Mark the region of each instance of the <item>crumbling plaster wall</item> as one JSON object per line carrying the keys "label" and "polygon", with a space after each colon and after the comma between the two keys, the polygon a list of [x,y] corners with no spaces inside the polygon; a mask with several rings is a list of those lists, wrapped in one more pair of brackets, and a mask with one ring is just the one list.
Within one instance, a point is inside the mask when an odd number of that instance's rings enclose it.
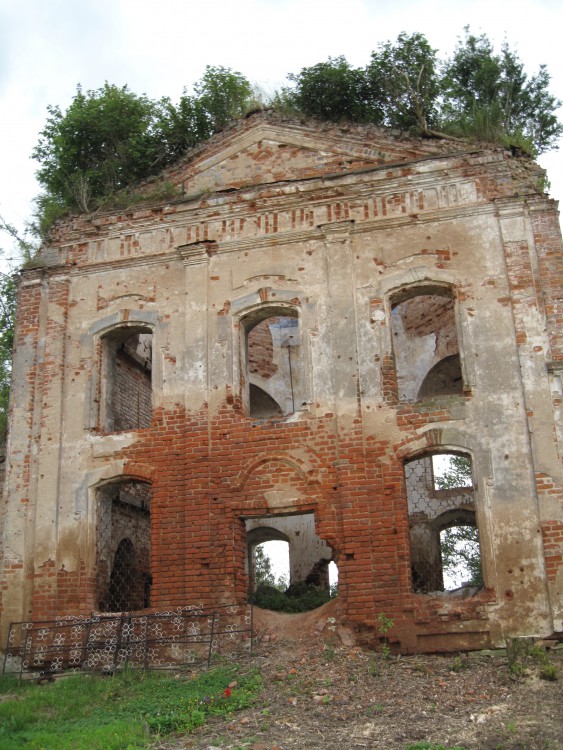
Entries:
{"label": "crumbling plaster wall", "polygon": [[[69,226],[59,245],[60,266],[23,273],[14,373],[13,415],[20,421],[10,435],[3,533],[2,627],[12,620],[95,610],[96,485],[122,476],[152,483],[151,543],[152,605],[158,609],[194,602],[246,597],[244,519],[315,513],[317,533],[338,556],[340,595],[350,621],[373,629],[378,611],[394,618],[395,636],[404,650],[475,647],[501,642],[509,635],[547,634],[561,625],[557,540],[561,531],[561,470],[552,412],[560,403],[556,385],[551,395],[545,360],[559,361],[557,293],[544,266],[556,247],[554,206],[541,196],[500,198],[488,185],[511,181],[504,155],[494,151],[483,158],[445,156],[335,179],[303,182],[301,190],[246,188],[237,196],[213,194],[170,206],[102,217],[90,240],[84,225]],[[476,476],[475,499],[483,553],[485,590],[468,601],[456,602],[413,594],[410,576],[409,533],[403,462],[411,456],[438,449],[469,452]],[[399,403],[390,322],[392,299],[403,290],[439,284],[452,291],[464,383],[463,395]],[[300,408],[283,419],[251,421],[245,413],[246,378],[242,320],[267,306],[299,316]],[[145,326],[153,332],[153,415],[151,428],[105,435],[99,421],[99,339],[115,326]],[[252,150],[239,155],[238,163],[254,159]]]}

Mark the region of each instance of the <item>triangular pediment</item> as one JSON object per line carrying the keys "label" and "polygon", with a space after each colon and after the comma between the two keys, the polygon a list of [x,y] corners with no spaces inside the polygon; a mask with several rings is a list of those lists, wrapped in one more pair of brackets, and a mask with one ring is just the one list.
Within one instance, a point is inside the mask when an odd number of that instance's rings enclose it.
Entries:
{"label": "triangular pediment", "polygon": [[[386,165],[395,165],[438,156],[444,156],[444,144],[394,134],[384,129],[371,126],[351,125],[343,127],[334,124],[309,121],[290,120],[273,115],[260,113],[235,124],[192,151],[174,169],[173,182],[182,188],[184,196],[307,179],[331,175],[348,174]],[[451,145],[445,149],[451,152]]]}

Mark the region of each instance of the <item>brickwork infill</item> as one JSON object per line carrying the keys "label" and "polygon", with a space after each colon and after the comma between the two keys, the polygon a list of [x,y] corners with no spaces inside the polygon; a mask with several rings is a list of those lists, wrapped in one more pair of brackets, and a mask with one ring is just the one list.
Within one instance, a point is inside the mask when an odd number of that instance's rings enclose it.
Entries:
{"label": "brickwork infill", "polygon": [[[246,601],[248,583],[244,574],[246,549],[244,516],[263,517],[288,508],[270,509],[264,495],[282,486],[293,488],[296,502],[288,509],[292,512],[315,512],[317,534],[334,548],[341,584],[339,592],[350,620],[362,627],[375,627],[377,612],[384,612],[395,621],[395,633],[405,650],[414,647],[412,621],[433,618],[439,607],[412,594],[409,548],[409,532],[402,461],[389,462],[389,443],[372,443],[364,452],[360,419],[351,431],[337,433],[333,414],[292,424],[273,421],[254,426],[234,409],[226,407],[208,424],[206,413],[186,415],[180,411],[159,415],[155,425],[127,455],[131,468],[140,463],[154,467],[151,521],[152,529],[151,570],[153,582],[150,608],[155,611],[182,606],[188,601],[202,601],[217,604],[235,600]],[[41,576],[54,577],[56,573],[51,567],[37,573],[33,617],[40,620],[65,607],[71,614],[85,614],[96,609],[95,600],[87,596],[71,603],[64,596],[64,576],[59,575],[60,591],[55,603],[42,595]],[[492,592],[485,591],[476,597],[455,603],[447,617],[441,616],[440,632],[446,633],[458,618],[482,620],[485,603],[491,600]],[[306,468],[288,462],[296,445],[307,443],[314,461]],[[94,597],[97,588],[94,581],[83,589]],[[240,468],[251,467],[247,477]],[[419,417],[428,420],[428,414]]]}
{"label": "brickwork infill", "polygon": [[117,351],[114,372],[114,381],[111,385],[112,394],[111,401],[113,420],[115,431],[150,427],[152,412],[152,399],[151,374],[144,369],[124,352]]}

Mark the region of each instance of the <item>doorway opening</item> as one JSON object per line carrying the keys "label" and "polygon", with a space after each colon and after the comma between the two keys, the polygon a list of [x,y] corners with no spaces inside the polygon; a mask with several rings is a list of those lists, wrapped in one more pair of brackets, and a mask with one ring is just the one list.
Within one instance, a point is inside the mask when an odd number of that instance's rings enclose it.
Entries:
{"label": "doorway opening", "polygon": [[317,608],[335,595],[336,585],[331,588],[331,577],[337,579],[332,548],[315,533],[314,513],[280,516],[270,516],[245,519],[247,552],[247,567],[249,599],[263,608],[294,612]]}

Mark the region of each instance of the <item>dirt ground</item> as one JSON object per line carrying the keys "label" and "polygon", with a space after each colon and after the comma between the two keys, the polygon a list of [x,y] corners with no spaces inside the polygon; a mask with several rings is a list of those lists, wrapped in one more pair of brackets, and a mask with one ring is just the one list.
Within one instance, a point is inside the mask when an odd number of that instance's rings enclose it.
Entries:
{"label": "dirt ground", "polygon": [[265,687],[256,705],[227,719],[216,717],[189,736],[156,746],[161,750],[290,750],[297,748],[312,750],[370,749],[375,750],[405,750],[411,745],[424,742],[467,750],[563,750],[563,649],[549,650],[549,660],[559,668],[559,680],[542,680],[535,665],[517,679],[510,673],[504,652],[484,652],[454,655],[416,655],[384,658],[382,654],[363,650],[353,644],[352,633],[329,620],[335,613],[332,603],[305,615],[287,615],[257,610],[255,619],[259,640],[252,663],[260,669]]}

